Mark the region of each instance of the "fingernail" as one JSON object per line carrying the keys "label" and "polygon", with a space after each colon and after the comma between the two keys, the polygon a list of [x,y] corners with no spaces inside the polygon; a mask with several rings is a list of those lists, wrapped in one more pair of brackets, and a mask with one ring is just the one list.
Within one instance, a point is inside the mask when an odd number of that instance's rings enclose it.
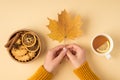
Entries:
{"label": "fingernail", "polygon": [[62,49],[67,49],[65,47]]}
{"label": "fingernail", "polygon": [[64,46],[63,51],[67,51],[67,50]]}

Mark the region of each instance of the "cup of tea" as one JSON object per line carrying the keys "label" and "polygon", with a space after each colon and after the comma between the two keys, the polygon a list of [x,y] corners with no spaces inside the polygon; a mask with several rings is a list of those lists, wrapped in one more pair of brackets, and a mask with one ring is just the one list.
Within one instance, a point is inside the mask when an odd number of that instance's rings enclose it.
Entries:
{"label": "cup of tea", "polygon": [[111,57],[110,53],[113,49],[113,45],[114,47],[113,42],[113,41],[111,37],[108,35],[103,33],[101,34],[96,35],[92,40],[91,45],[91,46],[94,53],[101,56],[104,56],[108,59],[112,58]]}

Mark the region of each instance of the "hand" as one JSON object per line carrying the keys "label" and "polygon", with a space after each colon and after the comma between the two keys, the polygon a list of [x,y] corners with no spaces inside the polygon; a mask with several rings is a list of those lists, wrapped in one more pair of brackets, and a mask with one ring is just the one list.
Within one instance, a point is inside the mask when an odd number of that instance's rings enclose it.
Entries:
{"label": "hand", "polygon": [[59,65],[66,54],[67,53],[67,49],[63,47],[66,47],[63,45],[59,45],[61,46],[58,46],[48,51],[47,54],[46,59],[44,64],[44,68],[49,72],[53,72],[55,68]]}
{"label": "hand", "polygon": [[79,46],[76,44],[70,44],[72,45],[67,45],[68,51],[67,52],[67,56],[69,59],[69,60],[75,68],[77,68],[81,66],[86,60],[85,54],[85,50],[84,50]]}

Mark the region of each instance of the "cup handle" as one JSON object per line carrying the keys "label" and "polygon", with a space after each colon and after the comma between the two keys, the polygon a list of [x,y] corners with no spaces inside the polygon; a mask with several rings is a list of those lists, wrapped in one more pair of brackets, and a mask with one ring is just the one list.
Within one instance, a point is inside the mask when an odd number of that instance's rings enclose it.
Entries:
{"label": "cup handle", "polygon": [[111,55],[110,54],[106,54],[105,56],[107,59],[108,61],[111,57]]}

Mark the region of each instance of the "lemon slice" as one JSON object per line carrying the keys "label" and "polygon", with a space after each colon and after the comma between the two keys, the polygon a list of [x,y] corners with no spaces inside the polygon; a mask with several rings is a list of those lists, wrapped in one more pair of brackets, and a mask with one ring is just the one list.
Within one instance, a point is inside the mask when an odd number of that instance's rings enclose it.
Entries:
{"label": "lemon slice", "polygon": [[109,41],[107,41],[95,50],[98,52],[103,53],[104,53],[108,51],[110,46]]}

